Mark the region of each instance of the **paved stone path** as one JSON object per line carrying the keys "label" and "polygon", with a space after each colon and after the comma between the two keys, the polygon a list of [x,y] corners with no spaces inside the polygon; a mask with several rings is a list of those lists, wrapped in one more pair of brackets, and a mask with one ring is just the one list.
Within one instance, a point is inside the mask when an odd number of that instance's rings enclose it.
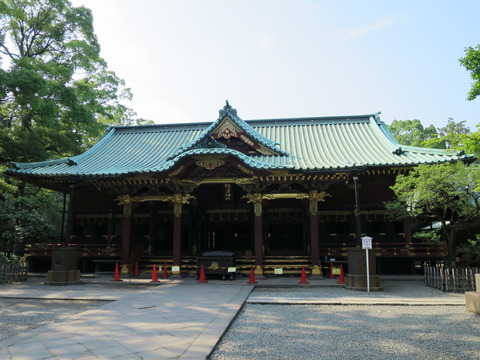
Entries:
{"label": "paved stone path", "polygon": [[[99,307],[76,314],[65,321],[44,325],[22,334],[0,341],[0,358],[10,360],[67,359],[206,359],[244,303],[303,304],[339,304],[362,303],[426,305],[424,304],[464,305],[464,296],[459,294],[415,298],[403,297],[399,294],[372,293],[368,294],[344,290],[334,279],[310,280],[308,285],[298,285],[298,278],[275,278],[258,280],[257,286],[277,288],[283,286],[292,289],[293,296],[263,296],[260,290],[249,296],[255,286],[247,284],[248,278],[239,278],[234,281],[210,281],[205,284],[199,284],[192,278],[177,280],[161,280],[160,285],[152,286],[147,279],[126,280],[120,283],[112,283],[109,277],[85,280],[87,284],[64,286],[43,286],[39,282],[10,285],[0,285],[0,297],[44,299],[97,300],[112,300]],[[304,298],[294,290],[322,286],[332,288],[340,294],[334,298]]]}
{"label": "paved stone path", "polygon": [[204,359],[212,350],[254,287],[239,283],[226,286],[222,284],[165,283],[160,286],[153,287],[143,290],[132,288],[128,291],[110,291],[106,293],[100,289],[88,289],[88,285],[78,286],[74,289],[65,286],[63,291],[57,287],[41,289],[34,288],[30,293],[26,287],[21,290],[2,291],[1,296],[58,299],[87,299],[117,300],[97,308],[80,313],[63,322],[45,325],[21,335],[6,339],[0,342],[0,358],[16,360],[45,359]]}

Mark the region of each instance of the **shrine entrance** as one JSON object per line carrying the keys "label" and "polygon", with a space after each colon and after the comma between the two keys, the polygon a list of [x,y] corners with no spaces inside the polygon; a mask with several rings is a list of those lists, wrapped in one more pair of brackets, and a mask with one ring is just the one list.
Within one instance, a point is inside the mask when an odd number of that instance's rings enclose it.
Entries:
{"label": "shrine entrance", "polygon": [[281,255],[289,253],[299,253],[303,251],[305,242],[303,225],[300,223],[295,223],[291,224],[271,224],[269,227],[269,232],[267,235],[267,252],[271,255]]}
{"label": "shrine entrance", "polygon": [[230,251],[244,254],[243,253],[253,247],[252,240],[252,236],[251,223],[244,221],[238,221],[236,222],[209,222],[208,226],[207,249],[209,250]]}

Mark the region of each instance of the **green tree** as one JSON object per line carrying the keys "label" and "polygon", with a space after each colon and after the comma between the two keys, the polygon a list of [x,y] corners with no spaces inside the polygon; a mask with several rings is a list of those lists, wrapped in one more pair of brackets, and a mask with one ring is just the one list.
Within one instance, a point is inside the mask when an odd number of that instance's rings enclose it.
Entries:
{"label": "green tree", "polygon": [[47,234],[52,234],[52,225],[58,229],[58,221],[61,205],[58,194],[38,189],[4,177],[2,172],[13,161],[25,162],[40,161],[79,154],[95,143],[104,132],[106,124],[125,125],[146,121],[135,118],[136,114],[122,103],[131,99],[131,94],[121,79],[108,69],[105,61],[100,55],[100,46],[94,33],[92,12],[84,7],[75,7],[67,0],[0,0],[0,204],[3,230],[0,230],[0,240],[10,252],[22,248],[18,245],[30,241],[37,241]]}
{"label": "green tree", "polygon": [[468,154],[472,154],[476,156],[477,160],[478,159],[480,158],[480,125],[477,125],[477,130],[476,132],[472,132],[467,134],[463,137],[461,146],[458,148]]}
{"label": "green tree", "polygon": [[131,124],[134,113],[120,102],[130,99],[131,95],[121,79],[107,69],[107,64],[100,55],[100,47],[94,32],[91,11],[83,7],[73,7],[68,0],[5,0],[0,2],[0,59],[2,66],[0,73],[0,162],[17,161],[37,161],[81,153],[104,133],[105,124]]}
{"label": "green tree", "polygon": [[466,125],[466,121],[455,122],[454,118],[449,118],[446,126],[437,129],[438,136],[430,138],[424,142],[424,146],[433,148],[452,149],[459,150],[463,149],[464,144],[465,140],[470,133],[470,129]]}
{"label": "green tree", "polygon": [[400,203],[404,204],[410,216],[423,219],[427,218],[441,223],[443,236],[448,246],[448,256],[450,261],[454,261],[458,229],[466,224],[472,219],[480,215],[480,193],[477,189],[477,181],[480,177],[480,168],[476,166],[468,166],[460,162],[431,165],[419,165],[406,175],[401,174],[397,176],[395,185],[391,187]]}
{"label": "green tree", "polygon": [[0,208],[0,237],[2,240],[0,243],[0,251],[9,254],[23,256],[26,246],[31,242],[43,242],[52,234],[54,230],[52,225],[46,222],[40,211],[42,207],[38,199],[30,197],[17,197],[10,195],[6,195],[0,202],[2,206]]}
{"label": "green tree", "polygon": [[467,47],[464,52],[465,52],[465,56],[459,59],[460,64],[468,70],[473,81],[472,85],[467,97],[467,100],[473,100],[480,95],[480,44],[475,47]]}
{"label": "green tree", "polygon": [[388,126],[389,130],[396,140],[398,142],[403,145],[416,146],[420,147],[424,145],[425,142],[433,138],[437,138],[438,134],[436,128],[432,125],[425,128],[421,122],[421,121],[417,119],[411,120],[394,120],[391,125]]}

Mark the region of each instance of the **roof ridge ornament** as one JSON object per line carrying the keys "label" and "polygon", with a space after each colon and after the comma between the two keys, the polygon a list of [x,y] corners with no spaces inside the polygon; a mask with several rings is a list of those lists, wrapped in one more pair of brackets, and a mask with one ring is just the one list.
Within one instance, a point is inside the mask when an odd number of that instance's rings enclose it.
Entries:
{"label": "roof ridge ornament", "polygon": [[226,105],[223,107],[224,108],[219,110],[219,118],[221,118],[228,114],[229,113],[235,116],[237,116],[237,110],[235,109],[230,105],[228,100],[226,100]]}

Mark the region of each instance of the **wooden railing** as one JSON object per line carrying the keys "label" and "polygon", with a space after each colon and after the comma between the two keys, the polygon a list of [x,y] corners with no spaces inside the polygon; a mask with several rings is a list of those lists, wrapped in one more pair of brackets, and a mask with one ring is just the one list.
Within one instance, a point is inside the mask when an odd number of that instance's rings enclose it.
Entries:
{"label": "wooden railing", "polygon": [[[446,252],[446,245],[442,243],[441,245],[420,243],[373,243],[373,250],[377,257],[411,257],[434,258],[439,258],[445,256]],[[108,256],[121,256],[121,245],[93,244],[69,244],[68,247],[77,247],[79,250],[79,256],[89,256],[93,257]],[[355,247],[356,243],[320,243],[320,252],[321,256],[336,257],[347,257],[347,248]],[[59,247],[66,246],[61,244],[35,244],[31,246],[30,253],[31,256],[50,256],[52,249]]]}
{"label": "wooden railing", "polygon": [[66,245],[62,244],[33,244],[30,249],[30,256],[50,256],[53,249],[66,246],[70,247],[74,247],[79,249],[78,256],[89,256],[93,257],[108,256],[121,256],[121,248],[119,245],[97,244],[70,244]]}
{"label": "wooden railing", "polygon": [[[446,244],[444,243],[440,244],[414,243],[407,243],[404,242],[400,243],[373,243],[373,250],[377,257],[417,257],[430,258],[428,257],[436,258],[443,257],[447,253]],[[355,243],[329,243],[325,244],[320,243],[320,250],[321,256],[338,257],[347,256],[347,249],[357,246]]]}

